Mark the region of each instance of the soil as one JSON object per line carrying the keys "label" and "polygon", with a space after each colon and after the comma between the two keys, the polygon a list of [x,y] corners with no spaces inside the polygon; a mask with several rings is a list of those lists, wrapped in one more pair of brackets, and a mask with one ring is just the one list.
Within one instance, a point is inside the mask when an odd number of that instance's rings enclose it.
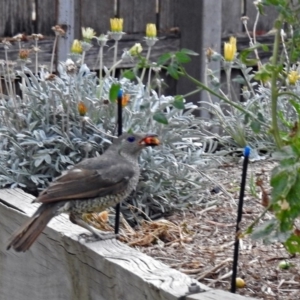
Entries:
{"label": "soil", "polygon": [[[242,168],[242,161],[231,164],[225,164],[217,169],[205,170],[206,176],[213,178],[213,182],[208,183],[207,189],[198,197],[207,197],[205,206],[174,213],[173,215],[165,219],[152,222],[147,222],[138,230],[124,237],[125,242],[152,257],[198,280],[209,287],[226,290],[230,290],[236,220]],[[237,275],[245,281],[246,286],[237,290],[238,294],[249,296],[259,299],[268,299],[293,300],[300,299],[300,267],[299,256],[290,256],[281,243],[266,245],[259,240],[254,240],[247,236],[240,240],[239,262]],[[247,184],[244,200],[243,216],[241,224],[243,231],[265,210],[262,204],[270,192],[270,174],[276,163],[272,159],[250,163],[248,167]],[[287,269],[282,269],[277,265],[284,260],[292,265]],[[271,219],[272,213],[268,213],[264,216],[264,220]],[[254,184],[258,178],[263,190]]]}

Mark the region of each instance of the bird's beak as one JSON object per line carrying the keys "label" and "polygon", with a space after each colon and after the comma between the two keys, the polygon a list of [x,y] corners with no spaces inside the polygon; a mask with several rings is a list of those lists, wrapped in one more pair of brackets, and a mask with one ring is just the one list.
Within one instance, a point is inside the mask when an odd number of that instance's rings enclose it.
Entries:
{"label": "bird's beak", "polygon": [[158,138],[157,135],[153,134],[149,134],[144,138],[140,141],[141,146],[142,145],[149,146],[157,146],[161,143],[160,142]]}

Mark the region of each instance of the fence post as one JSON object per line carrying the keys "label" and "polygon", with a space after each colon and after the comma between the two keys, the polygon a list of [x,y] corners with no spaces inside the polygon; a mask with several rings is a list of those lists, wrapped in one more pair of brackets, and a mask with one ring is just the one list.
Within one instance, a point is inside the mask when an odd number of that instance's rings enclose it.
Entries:
{"label": "fence post", "polygon": [[[187,72],[199,80],[204,81],[205,55],[205,49],[209,47],[220,53],[221,43],[222,1],[218,0],[204,0],[200,1],[186,0],[184,1],[178,1],[177,8],[177,23],[180,29],[181,35],[181,45],[200,54],[192,58],[192,62],[186,65]],[[195,85],[185,78],[181,78],[178,83],[177,93],[183,95],[195,89]],[[199,105],[199,101],[207,101],[207,92],[200,92],[187,98],[187,100]],[[212,70],[220,70],[220,62],[215,62],[209,66]],[[204,110],[199,113],[202,117],[209,118],[209,113]]]}
{"label": "fence post", "polygon": [[57,24],[62,25],[66,31],[66,32],[65,36],[61,37],[59,41],[57,53],[57,64],[61,61],[65,61],[70,50],[70,48],[74,39],[75,33],[75,4],[76,0],[58,0],[57,4],[58,10],[57,20]]}

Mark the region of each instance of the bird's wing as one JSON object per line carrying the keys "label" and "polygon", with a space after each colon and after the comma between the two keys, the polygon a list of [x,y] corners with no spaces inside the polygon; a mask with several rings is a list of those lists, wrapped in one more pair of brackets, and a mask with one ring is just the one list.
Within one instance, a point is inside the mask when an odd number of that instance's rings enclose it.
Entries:
{"label": "bird's wing", "polygon": [[134,175],[134,170],[131,165],[125,162],[112,163],[95,161],[95,165],[84,164],[80,164],[63,175],[57,178],[57,180],[50,184],[50,186],[42,192],[35,202],[47,203],[65,200],[88,199],[86,198],[100,197],[121,192],[127,188],[128,182]]}

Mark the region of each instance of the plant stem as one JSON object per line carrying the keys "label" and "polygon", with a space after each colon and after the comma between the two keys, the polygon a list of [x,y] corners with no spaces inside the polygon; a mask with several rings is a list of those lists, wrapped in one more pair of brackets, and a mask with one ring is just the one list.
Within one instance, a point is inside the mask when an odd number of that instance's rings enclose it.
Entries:
{"label": "plant stem", "polygon": [[60,35],[56,35],[55,38],[53,46],[52,54],[51,59],[50,70],[50,74],[52,74],[53,70],[54,59],[55,51],[57,43],[59,36]]}
{"label": "plant stem", "polygon": [[[205,58],[205,62],[204,75],[204,83],[207,87],[208,85],[208,79],[207,81],[208,77],[208,68],[209,62],[207,58]],[[211,96],[211,95],[207,90],[207,96],[210,103],[213,103]]]}
{"label": "plant stem", "polygon": [[232,99],[231,94],[231,65],[227,65],[229,66],[226,66],[225,72],[226,76],[227,88],[227,97],[230,99]]}
{"label": "plant stem", "polygon": [[298,96],[294,93],[286,91],[284,91],[277,94],[278,97],[286,95],[289,96],[296,98],[299,102],[300,101],[300,97]]}
{"label": "plant stem", "polygon": [[[149,47],[147,52],[146,59],[146,63],[149,61],[151,50],[152,47]],[[141,80],[142,83],[143,81],[143,79],[145,74],[146,68],[144,67],[140,78]]]}
{"label": "plant stem", "polygon": [[84,63],[86,51],[83,51],[82,54],[81,65],[85,64]]}
{"label": "plant stem", "polygon": [[[271,83],[271,111],[272,121],[271,119],[272,128],[271,132],[273,135],[277,147],[279,150],[282,146],[282,142],[279,131],[277,116],[277,109],[278,93],[277,82],[278,76],[278,72],[279,71],[275,70],[272,72]],[[273,50],[272,61],[271,61],[273,68],[277,67],[279,53],[280,39],[280,34],[281,26],[283,21],[283,17],[281,13],[278,20],[278,24],[276,24],[276,32],[274,41]]]}
{"label": "plant stem", "polygon": [[260,215],[256,218],[255,219],[248,227],[246,231],[246,235],[247,234],[251,233],[253,229],[264,216],[270,209],[272,205],[270,204],[269,204]]}
{"label": "plant stem", "polygon": [[[151,76],[152,68],[149,69],[148,80],[147,87],[150,94],[151,82]],[[141,81],[142,83],[142,78]]]}
{"label": "plant stem", "polygon": [[214,91],[208,87],[203,83],[191,76],[186,72],[184,68],[181,68],[181,72],[178,73],[185,76],[193,82],[199,87],[202,89],[200,90],[204,90],[217,97],[221,100],[222,100],[226,103],[234,107],[245,114],[250,116],[252,119],[261,124],[261,125],[266,127],[267,125],[256,117],[252,112],[248,111],[241,106],[234,102],[229,100],[226,96],[226,95],[223,96]]}
{"label": "plant stem", "polygon": [[102,79],[103,60],[103,47],[104,46],[100,45],[99,54],[99,99],[101,99],[102,93],[103,82]]}
{"label": "plant stem", "polygon": [[122,63],[122,59],[120,60],[113,64],[113,65],[110,70],[109,69],[107,76],[108,74],[108,77],[113,70],[113,75],[114,73],[114,71],[117,66]]}
{"label": "plant stem", "polygon": [[111,68],[113,68],[113,72],[112,77],[115,77],[115,70],[117,58],[118,44],[118,40],[115,40],[114,53],[113,67]]}
{"label": "plant stem", "polygon": [[[184,98],[186,98],[192,95],[199,93],[202,89],[197,89],[195,90],[190,92],[182,96]],[[209,92],[208,95],[210,96]],[[210,101],[211,103],[213,102],[211,101]]]}
{"label": "plant stem", "polygon": [[6,69],[8,82],[9,84],[10,96],[12,99],[13,105],[14,103],[15,108],[17,107],[16,104],[14,97],[13,89],[11,80],[10,75],[10,71],[8,65],[8,55],[7,50],[8,49],[4,48],[5,55],[5,59],[7,63],[6,64]]}
{"label": "plant stem", "polygon": [[38,71],[38,39],[35,39],[35,45],[36,49],[35,54],[35,74],[37,77]]}
{"label": "plant stem", "polygon": [[[23,75],[25,72],[25,63],[22,62],[21,64],[21,68]],[[25,97],[25,94],[24,96],[22,89],[21,91],[21,95],[24,97],[22,97],[25,103],[26,101],[27,103],[27,98],[29,97]],[[25,87],[25,79],[26,78],[22,77],[22,86]]]}
{"label": "plant stem", "polygon": [[103,81],[102,80],[102,76],[103,62],[103,46],[100,45],[99,54],[99,82]]}

